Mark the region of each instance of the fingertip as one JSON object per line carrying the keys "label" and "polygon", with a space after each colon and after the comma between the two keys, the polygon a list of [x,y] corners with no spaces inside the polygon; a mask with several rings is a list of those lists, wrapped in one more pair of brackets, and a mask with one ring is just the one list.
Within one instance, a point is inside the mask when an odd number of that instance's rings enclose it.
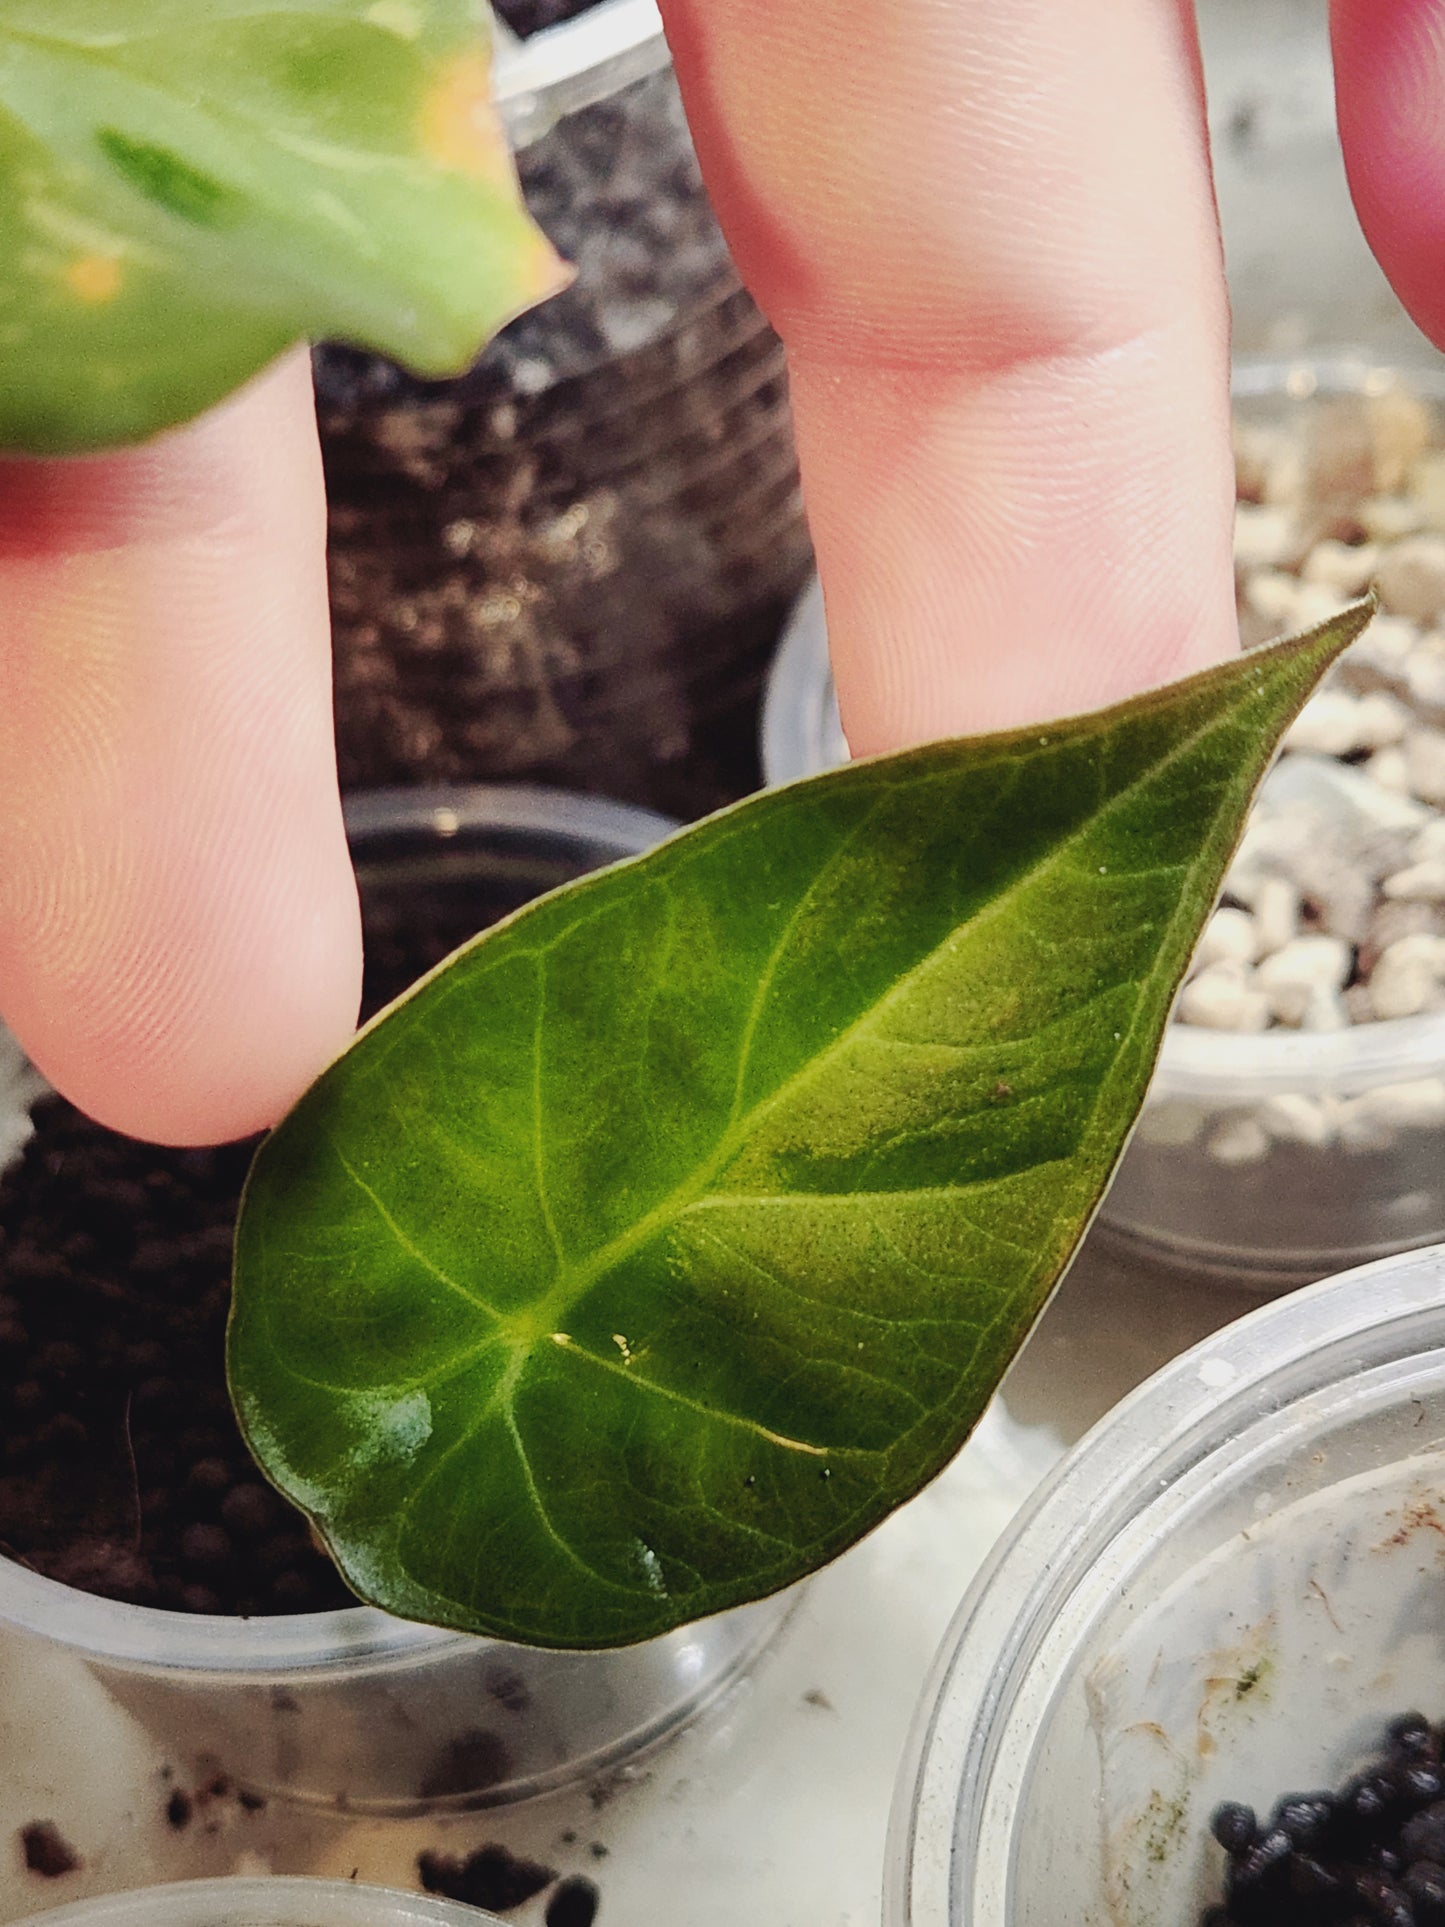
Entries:
{"label": "fingertip", "polygon": [[196,865],[189,930],[171,914],[160,929],[145,905],[176,901],[152,883],[126,902],[91,900],[61,880],[54,894],[58,914],[42,934],[32,929],[24,958],[6,957],[7,1017],[27,1054],[54,1086],[98,1122],[135,1138],[182,1146],[221,1143],[262,1131],[275,1123],[353,1036],[360,996],[361,946],[354,883],[345,855],[313,847],[280,873],[260,870],[219,907]]}
{"label": "fingertip", "polygon": [[1437,346],[1445,347],[1445,49],[1445,0],[1333,0],[1331,17],[1339,127],[1351,193],[1367,239],[1411,317]]}
{"label": "fingertip", "polygon": [[37,1065],[62,1092],[103,1123],[135,1136],[176,1144],[225,1141],[271,1125],[351,1034],[360,993],[360,924],[337,787],[332,724],[323,482],[304,362],[293,356],[205,420],[143,448],[74,462],[0,464],[0,1010]]}

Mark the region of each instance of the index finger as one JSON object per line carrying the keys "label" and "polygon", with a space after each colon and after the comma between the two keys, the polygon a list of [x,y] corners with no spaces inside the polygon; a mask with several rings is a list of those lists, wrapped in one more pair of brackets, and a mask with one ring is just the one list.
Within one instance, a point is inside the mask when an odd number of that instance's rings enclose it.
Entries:
{"label": "index finger", "polygon": [[1233,482],[1228,423],[1228,319],[1189,0],[829,0],[663,0],[708,182],[745,276],[787,343],[806,498],[819,559],[844,718],[855,753],[1048,717],[1105,702],[1221,658],[1237,647],[1230,547]]}

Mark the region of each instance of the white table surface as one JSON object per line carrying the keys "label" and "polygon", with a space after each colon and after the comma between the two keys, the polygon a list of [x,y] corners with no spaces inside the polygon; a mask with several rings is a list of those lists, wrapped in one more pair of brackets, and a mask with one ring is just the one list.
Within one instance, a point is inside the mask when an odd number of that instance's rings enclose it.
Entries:
{"label": "white table surface", "polygon": [[[363,1822],[273,1804],[253,1814],[228,1797],[201,1809],[182,1833],[166,1825],[166,1760],[75,1661],[0,1636],[0,1920],[13,1920],[72,1899],[165,1879],[263,1871],[321,1873],[415,1886],[417,1851],[432,1845],[457,1854],[492,1840],[599,1886],[598,1927],[878,1927],[886,1829],[899,1758],[933,1655],[976,1568],[1051,1453],[1048,1436],[1031,1435],[1021,1456],[1003,1426],[988,1429],[934,1486],[814,1583],[776,1645],[728,1700],[671,1743],[603,1787],[584,1787],[511,1808],[451,1819]],[[1018,1420],[1073,1438],[1158,1364],[1247,1305],[1196,1281],[1147,1275],[1094,1246],[1084,1252],[1014,1371],[1007,1397]],[[50,1880],[25,1872],[18,1829],[33,1820],[52,1819],[84,1862],[76,1872]],[[521,1927],[539,1927],[540,1900],[507,1916]]]}

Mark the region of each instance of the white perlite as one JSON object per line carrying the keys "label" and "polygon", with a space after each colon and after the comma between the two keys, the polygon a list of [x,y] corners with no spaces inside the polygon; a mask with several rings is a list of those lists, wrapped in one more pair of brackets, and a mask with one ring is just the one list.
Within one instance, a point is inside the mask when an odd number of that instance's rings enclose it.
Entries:
{"label": "white perlite", "polygon": [[[1263,787],[1176,1006],[1177,1022],[1246,1036],[1274,1029],[1320,1034],[1445,1011],[1445,434],[1429,407],[1396,390],[1343,410],[1337,401],[1295,411],[1290,424],[1237,423],[1235,557],[1242,631],[1250,643],[1320,622],[1375,583],[1382,611],[1304,708],[1285,737],[1282,758]],[[1356,1152],[1388,1150],[1403,1131],[1445,1129],[1445,1078],[1427,1074],[1367,1089],[1284,1090],[1249,1107],[1204,1114],[1172,1099],[1150,1106],[1148,1141],[1183,1145],[1199,1137],[1211,1158],[1242,1167],[1257,1163],[1277,1144],[1302,1153],[1337,1145]]]}

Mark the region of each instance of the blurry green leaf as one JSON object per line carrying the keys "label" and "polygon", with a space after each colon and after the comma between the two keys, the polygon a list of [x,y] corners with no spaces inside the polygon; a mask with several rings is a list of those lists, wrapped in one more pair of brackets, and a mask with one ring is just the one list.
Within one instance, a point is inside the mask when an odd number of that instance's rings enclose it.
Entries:
{"label": "blurry green leaf", "polygon": [[933,1476],[966,1438],[1092,1216],[1143,1097],[1173,996],[1277,739],[1327,664],[1364,625],[1361,611],[1098,716],[856,764],[744,802],[646,856],[547,897],[476,942],[380,1019],[312,1089],[258,1152],[239,1226],[229,1370],[248,1439],[269,1475],[312,1515],[355,1588],[397,1613],[543,1645],[597,1647],[636,1640],[787,1585],[841,1552]]}
{"label": "blurry green leaf", "polygon": [[54,453],[132,441],[201,412],[298,339],[327,334],[367,345],[431,375],[462,370],[497,326],[560,284],[556,260],[525,214],[491,104],[482,0],[0,0],[0,447]]}

